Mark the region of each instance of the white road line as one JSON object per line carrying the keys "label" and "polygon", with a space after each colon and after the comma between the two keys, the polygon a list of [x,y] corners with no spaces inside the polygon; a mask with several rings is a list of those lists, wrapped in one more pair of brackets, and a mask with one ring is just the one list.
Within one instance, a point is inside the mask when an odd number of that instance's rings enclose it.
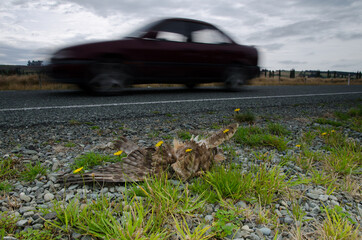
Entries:
{"label": "white road line", "polygon": [[224,101],[242,100],[261,99],[284,98],[305,97],[324,96],[341,95],[362,94],[362,92],[343,92],[339,93],[332,93],[310,94],[284,95],[274,96],[266,96],[248,97],[226,98],[204,99],[181,100],[163,101],[142,102],[128,103],[117,103],[103,104],[81,105],[58,106],[38,107],[18,108],[14,108],[0,109],[0,112],[24,111],[38,110],[59,109],[85,108],[102,107],[122,106],[141,105],[169,104],[170,103],[184,103],[201,102]]}

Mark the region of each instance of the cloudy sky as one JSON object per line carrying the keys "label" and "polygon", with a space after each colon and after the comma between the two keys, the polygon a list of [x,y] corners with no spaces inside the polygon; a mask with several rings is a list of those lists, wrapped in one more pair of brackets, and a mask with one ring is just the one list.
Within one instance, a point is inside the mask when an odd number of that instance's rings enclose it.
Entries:
{"label": "cloudy sky", "polygon": [[28,60],[45,60],[51,52],[60,47],[79,43],[120,38],[133,29],[149,21],[165,17],[186,17],[206,21],[214,24],[226,32],[240,44],[253,45],[257,46],[261,56],[260,63],[261,67],[271,69],[321,70],[362,71],[362,0],[201,0],[0,0],[0,64],[15,64],[26,65]]}

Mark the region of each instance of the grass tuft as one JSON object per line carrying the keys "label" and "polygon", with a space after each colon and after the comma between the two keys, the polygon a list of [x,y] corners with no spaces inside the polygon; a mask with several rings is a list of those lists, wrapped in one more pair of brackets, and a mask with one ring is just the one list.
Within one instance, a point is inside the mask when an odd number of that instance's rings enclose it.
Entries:
{"label": "grass tuft", "polygon": [[233,117],[235,121],[242,123],[243,122],[251,123],[255,122],[256,118],[255,114],[249,111],[243,113],[239,113],[239,112],[234,114],[234,117]]}
{"label": "grass tuft", "polygon": [[281,137],[273,135],[269,133],[265,133],[265,130],[261,128],[253,126],[249,126],[251,127],[239,127],[234,136],[234,139],[236,143],[248,145],[254,147],[273,147],[280,151],[285,151],[287,148],[287,142],[284,137]]}
{"label": "grass tuft", "polygon": [[27,181],[33,181],[37,178],[46,174],[47,170],[45,167],[41,166],[41,164],[40,162],[36,162],[34,165],[30,164],[25,164],[25,169],[20,174],[21,179]]}
{"label": "grass tuft", "polygon": [[123,157],[127,156],[126,155],[125,153],[120,154],[122,155],[116,156],[112,156],[91,152],[84,154],[76,158],[74,162],[71,166],[71,169],[74,170],[82,167],[85,169],[83,170],[91,169],[96,166],[101,165],[105,162],[111,162],[113,163],[122,161]]}

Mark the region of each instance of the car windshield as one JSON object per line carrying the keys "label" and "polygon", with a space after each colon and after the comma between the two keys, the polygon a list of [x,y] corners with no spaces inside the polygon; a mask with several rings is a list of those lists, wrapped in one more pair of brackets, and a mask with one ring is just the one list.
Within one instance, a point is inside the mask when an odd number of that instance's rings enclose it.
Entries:
{"label": "car windshield", "polygon": [[135,38],[139,38],[141,37],[156,25],[161,21],[156,21],[151,23],[150,23],[135,30],[128,34],[126,34],[126,37]]}

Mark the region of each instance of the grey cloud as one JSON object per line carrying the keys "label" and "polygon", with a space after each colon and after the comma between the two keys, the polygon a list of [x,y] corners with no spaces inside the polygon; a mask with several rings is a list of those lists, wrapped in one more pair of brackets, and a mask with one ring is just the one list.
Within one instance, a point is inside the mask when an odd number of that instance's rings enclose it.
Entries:
{"label": "grey cloud", "polygon": [[279,61],[279,63],[287,65],[300,65],[308,63],[305,61],[298,61],[286,60],[282,60],[284,61]]}
{"label": "grey cloud", "polygon": [[335,26],[335,21],[311,20],[305,20],[307,21],[302,21],[290,24],[280,27],[273,28],[263,32],[259,32],[252,35],[248,40],[265,40],[285,38],[292,37],[301,37],[305,38],[305,36],[316,35],[320,35],[324,32],[329,29],[333,29],[334,24]]}
{"label": "grey cloud", "polygon": [[285,44],[278,43],[275,43],[271,44],[261,45],[260,47],[267,49],[265,50],[273,51],[281,49]]}
{"label": "grey cloud", "polygon": [[362,33],[351,33],[341,32],[336,34],[336,37],[342,40],[355,40],[362,39]]}
{"label": "grey cloud", "polygon": [[0,43],[0,53],[1,51],[0,58],[0,63],[12,64],[17,65],[26,65],[27,61],[30,60],[44,60],[47,56],[42,52],[35,51],[31,49],[27,49],[20,47],[16,47],[12,46],[2,43]]}

